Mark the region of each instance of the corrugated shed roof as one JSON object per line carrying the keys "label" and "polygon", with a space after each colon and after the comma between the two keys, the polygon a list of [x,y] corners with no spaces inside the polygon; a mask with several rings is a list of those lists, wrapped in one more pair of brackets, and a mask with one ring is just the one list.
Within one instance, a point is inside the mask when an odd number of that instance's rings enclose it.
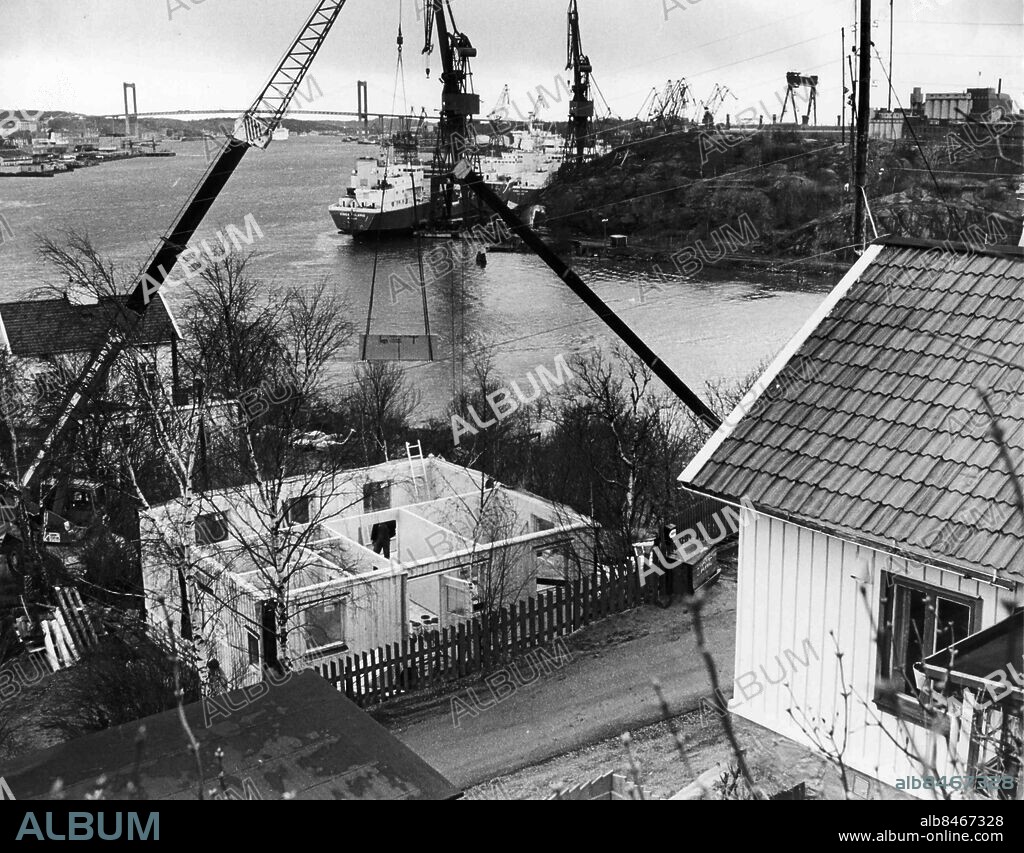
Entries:
{"label": "corrugated shed roof", "polygon": [[[54,354],[91,351],[116,320],[119,308],[117,299],[124,300],[128,297],[107,297],[92,305],[79,305],[64,298],[20,301],[0,304],[0,316],[13,354],[22,357],[43,357]],[[137,342],[143,345],[168,344],[178,337],[174,323],[162,299],[154,299],[146,312],[140,327]]]}
{"label": "corrugated shed roof", "polygon": [[[910,241],[894,242],[869,249],[878,254],[858,272],[852,271],[828,299],[821,319],[790,344],[794,349],[754,403],[748,399],[680,478],[696,491],[732,498],[746,497],[760,510],[874,543],[888,550],[990,572],[1009,570],[1020,577],[1024,522],[1014,508],[1014,477],[1019,476],[1024,454],[1024,255],[1019,249],[975,251],[963,246],[940,248]],[[988,391],[1017,471],[1005,465],[979,393]]]}
{"label": "corrugated shed roof", "polygon": [[[305,671],[279,686],[247,688],[208,700],[186,706],[185,714],[200,744],[207,789],[217,789],[220,768],[214,752],[224,750],[225,785],[240,795],[256,790],[260,799],[280,799],[289,792],[299,799],[382,800],[456,798],[460,792],[416,754],[317,674]],[[135,776],[139,724],[145,724],[145,738],[138,770],[146,800],[196,799],[197,769],[176,709],[67,742],[5,763],[3,774],[16,799],[51,799],[54,780],[62,779],[64,796],[69,800],[82,799],[97,787],[96,779],[106,776],[106,800],[131,798],[127,785]]]}

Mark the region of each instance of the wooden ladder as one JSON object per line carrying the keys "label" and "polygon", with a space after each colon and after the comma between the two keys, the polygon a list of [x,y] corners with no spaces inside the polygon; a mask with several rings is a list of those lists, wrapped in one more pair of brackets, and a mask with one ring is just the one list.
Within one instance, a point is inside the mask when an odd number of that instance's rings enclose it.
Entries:
{"label": "wooden ladder", "polygon": [[[420,479],[422,479],[424,490],[426,490],[427,484],[427,475],[424,455],[422,449],[421,441],[417,441],[414,446],[412,443],[406,442],[406,450],[410,468],[414,491],[417,497],[422,497],[420,489]],[[416,469],[416,462],[420,462],[419,473]]]}

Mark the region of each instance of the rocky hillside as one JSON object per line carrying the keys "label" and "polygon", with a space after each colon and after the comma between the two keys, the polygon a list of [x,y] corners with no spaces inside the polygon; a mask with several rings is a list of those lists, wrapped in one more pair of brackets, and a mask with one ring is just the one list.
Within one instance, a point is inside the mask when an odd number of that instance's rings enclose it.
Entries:
{"label": "rocky hillside", "polygon": [[[764,256],[806,256],[829,252],[850,244],[853,196],[851,189],[852,150],[834,137],[786,131],[741,134],[729,131],[707,134],[691,131],[629,144],[571,174],[562,174],[540,194],[548,225],[561,239],[600,238],[604,232],[629,234],[631,243],[666,252],[706,238],[719,226],[733,226],[746,213],[759,234],[743,251]],[[992,232],[994,214],[1009,239],[1016,244],[1020,231],[1020,206],[1015,194],[1020,183],[1019,150],[1011,146],[953,146],[939,140],[923,144],[924,156],[911,139],[892,142],[872,140],[868,166],[870,207],[879,233],[950,240],[979,228]],[[935,179],[927,172],[925,157],[935,173]]]}

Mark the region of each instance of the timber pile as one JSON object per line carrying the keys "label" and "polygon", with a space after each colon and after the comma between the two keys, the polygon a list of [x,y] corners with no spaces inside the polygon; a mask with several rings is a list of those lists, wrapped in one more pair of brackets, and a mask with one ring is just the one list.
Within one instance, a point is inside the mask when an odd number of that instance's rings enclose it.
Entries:
{"label": "timber pile", "polygon": [[98,635],[92,619],[77,590],[72,588],[56,588],[58,605],[49,609],[51,613],[40,620],[39,627],[42,635],[35,635],[31,638],[24,637],[29,654],[42,661],[53,672],[70,667],[79,661],[83,652],[98,643]]}

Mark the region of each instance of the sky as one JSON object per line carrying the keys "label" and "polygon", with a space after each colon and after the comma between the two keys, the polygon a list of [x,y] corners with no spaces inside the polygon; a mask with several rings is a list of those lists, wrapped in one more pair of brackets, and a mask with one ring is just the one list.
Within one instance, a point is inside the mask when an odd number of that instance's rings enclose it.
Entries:
{"label": "sky", "polygon": [[[241,112],[253,101],[314,5],[314,0],[0,0],[0,109],[116,113],[122,109],[122,81],[136,82],[140,111],[217,108]],[[750,108],[769,116],[780,109],[787,71],[819,75],[819,121],[832,121],[842,108],[842,27],[849,52],[856,15],[855,0],[579,0],[584,49],[594,63],[596,83],[615,116],[632,117],[653,88],[683,77],[699,101],[720,82],[733,91],[718,117]],[[906,108],[914,85],[935,93],[1002,84],[1018,106],[1024,106],[1024,32],[1021,0],[894,0],[894,58],[892,74],[895,93]],[[367,80],[371,112],[438,107],[440,61],[435,50],[426,78],[420,0],[349,0],[311,71],[316,109],[356,110],[356,80]],[[480,52],[473,64],[475,88],[487,113],[507,83],[519,114],[528,114],[541,86],[552,105],[541,118],[564,119],[568,100],[556,80],[565,80],[567,0],[452,0],[456,23]],[[873,106],[886,106],[889,91],[881,64],[888,65],[890,1],[873,0],[873,38],[884,63],[874,62]],[[396,38],[401,7],[405,37],[405,96],[397,82]]]}

